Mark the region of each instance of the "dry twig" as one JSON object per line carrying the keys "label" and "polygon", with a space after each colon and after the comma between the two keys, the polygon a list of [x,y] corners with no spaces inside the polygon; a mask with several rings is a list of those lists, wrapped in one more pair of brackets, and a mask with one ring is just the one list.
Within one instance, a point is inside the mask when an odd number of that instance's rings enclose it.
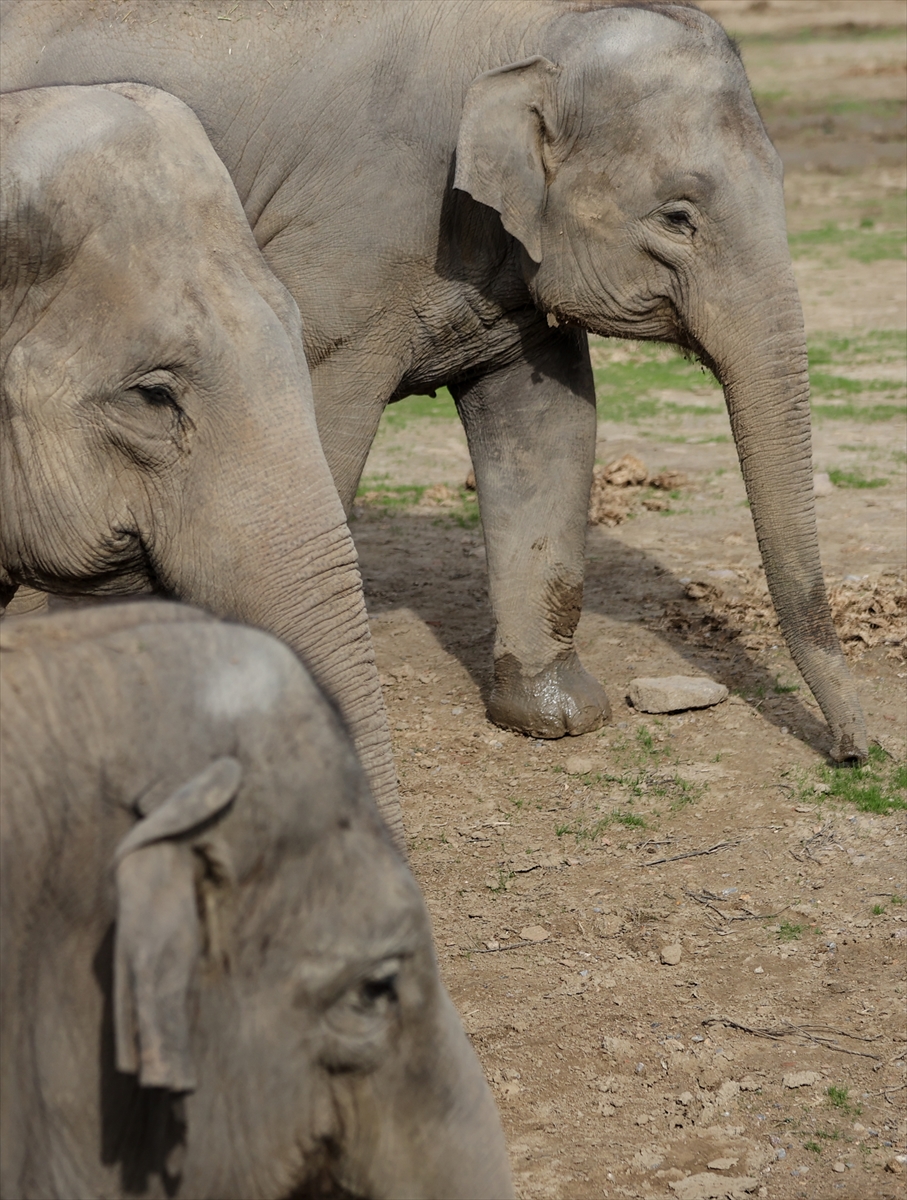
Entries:
{"label": "dry twig", "polygon": [[740,838],[735,840],[722,842],[706,849],[690,851],[674,856],[649,861],[638,864],[643,867],[647,867],[694,857],[701,856],[710,855],[726,848],[730,848],[739,844]]}
{"label": "dry twig", "polygon": [[749,1026],[726,1017],[705,1018],[703,1026],[719,1024],[759,1037],[776,1040],[789,1036],[801,1037],[825,1048],[852,1055],[867,1057],[879,1062],[878,1056],[867,1052],[851,1049],[840,1045],[827,1035],[845,1036],[853,1040],[865,1042],[874,1042],[880,1038],[882,1034],[866,1037],[845,1031],[822,1026],[798,1025],[788,1022],[784,1025],[776,1028]]}

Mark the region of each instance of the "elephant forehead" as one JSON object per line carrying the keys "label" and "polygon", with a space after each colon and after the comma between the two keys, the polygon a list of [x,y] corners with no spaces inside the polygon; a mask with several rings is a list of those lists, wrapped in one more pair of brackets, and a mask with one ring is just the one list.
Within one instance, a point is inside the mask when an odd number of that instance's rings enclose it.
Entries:
{"label": "elephant forehead", "polygon": [[270,657],[253,650],[236,650],[228,660],[218,662],[207,670],[201,680],[201,707],[209,714],[217,719],[231,720],[252,714],[269,714],[275,710],[284,692],[285,680],[283,672]]}

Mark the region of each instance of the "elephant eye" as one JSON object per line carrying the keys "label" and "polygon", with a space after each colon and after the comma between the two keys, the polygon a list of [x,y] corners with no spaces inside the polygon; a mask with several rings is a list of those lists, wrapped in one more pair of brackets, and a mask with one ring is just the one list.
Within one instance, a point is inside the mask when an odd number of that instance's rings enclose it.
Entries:
{"label": "elephant eye", "polygon": [[161,384],[148,384],[146,385],[137,385],[135,389],[146,403],[153,407],[177,407],[175,395],[169,387]]}
{"label": "elephant eye", "polygon": [[688,234],[696,233],[696,227],[690,213],[686,209],[680,208],[667,210],[663,214],[663,218],[673,230]]}
{"label": "elephant eye", "polygon": [[398,964],[386,964],[384,969],[365,979],[359,985],[356,1000],[356,1006],[363,1011],[367,1011],[385,1008],[398,1000],[397,984],[398,980]]}

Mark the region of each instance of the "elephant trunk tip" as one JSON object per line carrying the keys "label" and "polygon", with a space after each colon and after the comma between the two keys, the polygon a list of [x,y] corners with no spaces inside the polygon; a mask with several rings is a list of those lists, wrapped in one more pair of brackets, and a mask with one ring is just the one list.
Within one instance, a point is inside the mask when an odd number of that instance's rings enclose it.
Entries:
{"label": "elephant trunk tip", "polygon": [[830,756],[836,764],[858,767],[868,761],[868,745],[865,730],[847,730],[837,731]]}

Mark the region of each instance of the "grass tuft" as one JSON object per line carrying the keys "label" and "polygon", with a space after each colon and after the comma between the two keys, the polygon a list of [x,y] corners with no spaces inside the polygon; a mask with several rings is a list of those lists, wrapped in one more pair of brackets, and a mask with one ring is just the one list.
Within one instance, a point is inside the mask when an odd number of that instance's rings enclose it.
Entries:
{"label": "grass tuft", "polygon": [[828,474],[831,481],[836,487],[860,489],[875,488],[886,486],[889,482],[889,478],[881,477],[866,478],[860,471],[846,471],[834,468],[829,470]]}

